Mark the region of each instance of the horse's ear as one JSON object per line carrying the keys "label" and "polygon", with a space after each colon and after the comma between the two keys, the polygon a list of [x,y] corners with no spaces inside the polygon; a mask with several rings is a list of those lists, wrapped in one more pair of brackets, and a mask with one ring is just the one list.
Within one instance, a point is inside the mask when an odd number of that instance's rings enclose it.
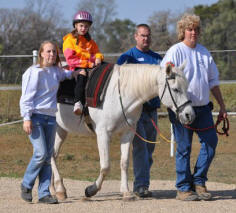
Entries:
{"label": "horse's ear", "polygon": [[181,71],[183,71],[187,63],[187,62],[186,58],[182,64],[181,64],[179,68],[180,68]]}
{"label": "horse's ear", "polygon": [[172,65],[171,64],[167,64],[166,67],[166,74],[169,78],[172,74]]}

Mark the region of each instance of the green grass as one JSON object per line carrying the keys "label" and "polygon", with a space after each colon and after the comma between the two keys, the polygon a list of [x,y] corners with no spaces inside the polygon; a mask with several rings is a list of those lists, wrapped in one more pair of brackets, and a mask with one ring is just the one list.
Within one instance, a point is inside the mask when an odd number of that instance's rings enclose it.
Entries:
{"label": "green grass", "polygon": [[8,91],[4,91],[0,90],[0,123],[3,123],[21,119],[20,115],[19,102],[21,94],[21,92],[20,90]]}
{"label": "green grass", "polygon": [[[226,107],[227,111],[232,112],[236,112],[236,84],[224,84],[220,86],[222,94]],[[212,95],[210,97],[214,104],[214,111],[218,111],[219,110],[219,106],[216,102]]]}

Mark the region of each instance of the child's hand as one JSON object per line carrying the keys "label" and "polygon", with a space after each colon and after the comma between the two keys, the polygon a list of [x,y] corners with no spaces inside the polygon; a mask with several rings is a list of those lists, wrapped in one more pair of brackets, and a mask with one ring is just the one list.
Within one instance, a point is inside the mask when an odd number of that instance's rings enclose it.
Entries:
{"label": "child's hand", "polygon": [[82,75],[86,76],[87,75],[85,69],[80,69],[75,71],[74,72],[73,70],[72,75],[75,79],[77,82],[77,77],[78,75]]}
{"label": "child's hand", "polygon": [[80,71],[81,70],[75,70],[77,71],[73,71],[72,73],[73,79],[74,77],[77,81],[77,76],[79,75]]}
{"label": "child's hand", "polygon": [[100,63],[101,65],[101,59],[100,58],[96,58],[95,61],[95,66],[99,65]]}

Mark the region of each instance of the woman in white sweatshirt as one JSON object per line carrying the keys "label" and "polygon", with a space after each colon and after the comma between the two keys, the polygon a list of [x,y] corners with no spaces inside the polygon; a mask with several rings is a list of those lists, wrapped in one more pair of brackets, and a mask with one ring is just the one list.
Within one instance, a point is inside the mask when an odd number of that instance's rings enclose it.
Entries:
{"label": "woman in white sweatshirt", "polygon": [[51,157],[53,153],[53,149],[56,129],[56,121],[55,114],[57,110],[57,91],[59,86],[59,82],[67,78],[71,78],[79,73],[61,69],[60,66],[60,60],[56,44],[50,41],[46,41],[41,44],[38,55],[38,64],[29,67],[23,75],[22,80],[22,95],[20,101],[20,107],[21,115],[23,118],[23,129],[29,136],[29,138],[33,146],[33,155],[27,168],[21,185],[21,195],[22,199],[28,202],[32,202],[32,191],[36,178],[39,177],[38,193],[39,203],[55,204],[58,203],[57,199],[51,196],[49,189],[51,177]]}

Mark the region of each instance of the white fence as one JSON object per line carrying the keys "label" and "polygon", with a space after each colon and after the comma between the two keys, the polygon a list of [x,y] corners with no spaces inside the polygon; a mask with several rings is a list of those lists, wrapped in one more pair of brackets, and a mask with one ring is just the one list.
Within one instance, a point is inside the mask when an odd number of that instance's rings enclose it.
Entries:
{"label": "white fence", "polygon": [[[37,50],[33,50],[32,53],[32,55],[0,55],[0,58],[27,58],[32,57],[33,63],[34,64],[36,64],[37,60],[38,52]],[[211,50],[210,52],[214,54],[215,53],[229,53],[236,52],[236,50]],[[104,53],[104,56],[107,57],[118,57],[123,53]],[[157,53],[161,54],[159,55],[163,55],[167,52],[165,51],[158,51]],[[60,56],[64,57],[63,55]]]}
{"label": "white fence", "polygon": [[[0,55],[0,83],[11,84],[19,84],[21,81],[21,77],[23,73],[32,63],[35,64],[37,60],[37,56],[38,52],[37,50],[33,50],[31,55]],[[213,50],[211,51],[210,51],[216,62],[220,71],[220,75],[222,79],[232,79],[232,76],[236,81],[236,72],[233,71],[236,69],[235,56],[236,58],[236,50]],[[122,53],[106,53],[104,54],[106,62],[110,62],[115,63],[117,59],[121,54]],[[159,54],[164,55],[166,51],[157,51]],[[61,58],[63,58],[63,55],[61,55]],[[32,61],[30,60],[32,57]]]}

